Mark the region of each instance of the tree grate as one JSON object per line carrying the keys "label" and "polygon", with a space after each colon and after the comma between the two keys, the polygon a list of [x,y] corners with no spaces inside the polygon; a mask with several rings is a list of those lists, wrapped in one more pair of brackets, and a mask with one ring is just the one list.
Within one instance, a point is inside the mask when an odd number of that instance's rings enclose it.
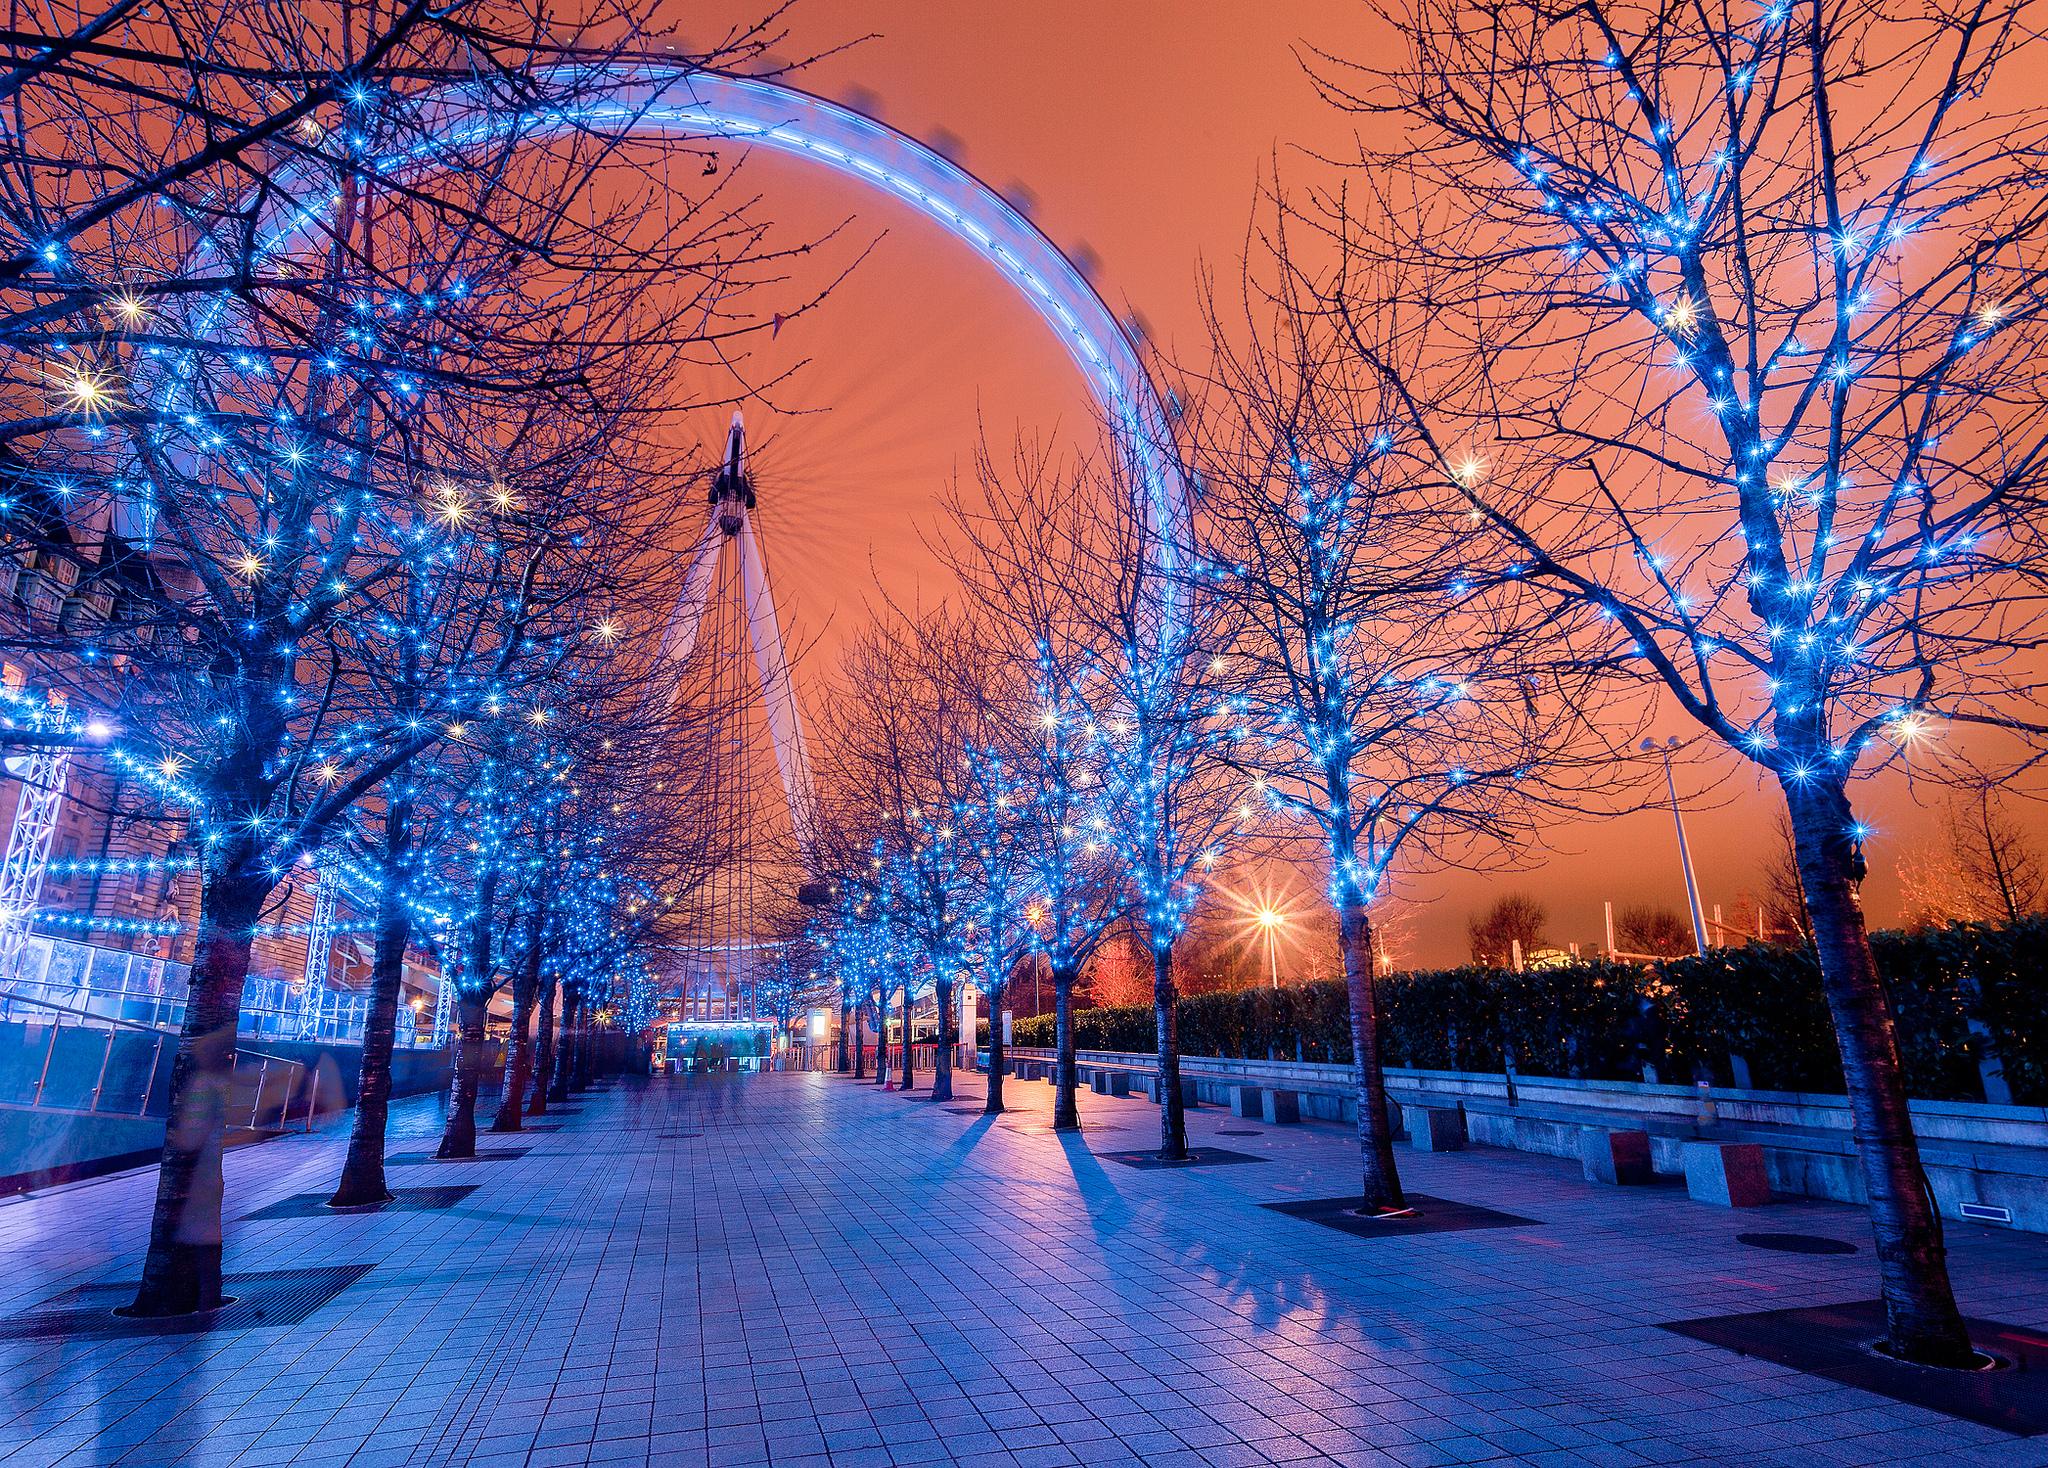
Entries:
{"label": "tree grate", "polygon": [[453,1207],[477,1190],[477,1184],[393,1189],[394,1197],[388,1202],[345,1208],[328,1207],[326,1193],[304,1193],[292,1195],[243,1216],[238,1222],[445,1210]]}
{"label": "tree grate", "polygon": [[1890,1358],[1874,1348],[1887,1329],[1882,1301],[1868,1301],[1668,1322],[1660,1328],[1682,1336],[2025,1438],[2048,1432],[2048,1343],[2037,1329],[1972,1318],[1965,1321],[1973,1346],[1991,1355],[2002,1369],[1972,1371],[1921,1367]]}
{"label": "tree grate", "polygon": [[155,1318],[134,1318],[113,1313],[134,1297],[134,1280],[81,1285],[18,1315],[0,1319],[0,1341],[63,1341],[188,1335],[295,1326],[337,1296],[375,1266],[365,1263],[224,1276],[223,1291],[232,1301],[219,1309],[190,1315]]}
{"label": "tree grate", "polygon": [[444,1164],[516,1160],[529,1154],[532,1149],[527,1147],[509,1147],[478,1151],[473,1158],[440,1158],[430,1152],[410,1152],[391,1155],[385,1159],[386,1166],[407,1166],[439,1163]]}
{"label": "tree grate", "polygon": [[1362,1238],[1392,1238],[1527,1225],[1534,1220],[1479,1206],[1410,1192],[1405,1195],[1411,1213],[1367,1218],[1359,1212],[1360,1198],[1354,1195],[1315,1200],[1264,1203],[1264,1208]]}
{"label": "tree grate", "polygon": [[1189,1149],[1189,1157],[1181,1160],[1164,1160],[1153,1149],[1098,1154],[1106,1160],[1141,1169],[1179,1170],[1189,1168],[1263,1162],[1265,1158],[1221,1148],[1195,1147]]}

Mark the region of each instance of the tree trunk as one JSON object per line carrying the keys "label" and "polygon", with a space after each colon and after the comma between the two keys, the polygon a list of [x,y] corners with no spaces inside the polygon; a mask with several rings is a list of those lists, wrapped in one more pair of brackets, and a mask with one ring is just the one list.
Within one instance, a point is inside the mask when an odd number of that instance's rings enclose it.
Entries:
{"label": "tree trunk", "polygon": [[409,805],[401,799],[388,809],[375,942],[355,1113],[347,1156],[330,1207],[349,1207],[379,1203],[390,1200],[384,1164],[396,1022],[403,987],[404,957],[410,938],[411,921],[401,872],[409,842]]}
{"label": "tree trunk", "polygon": [[1158,1156],[1165,1161],[1181,1161],[1189,1156],[1186,1140],[1185,1110],[1180,1081],[1179,1048],[1177,1030],[1177,998],[1171,969],[1172,947],[1153,944],[1155,1026],[1157,1042],[1157,1070],[1159,1078],[1161,1141]]}
{"label": "tree trunk", "polygon": [[520,1132],[533,1056],[530,1031],[540,983],[542,915],[537,911],[528,920],[528,945],[513,984],[513,1013],[506,1054],[500,1102],[491,1125],[492,1132]]}
{"label": "tree trunk", "polygon": [[990,1041],[984,1114],[999,1114],[1004,1111],[1003,1086],[1006,1051],[1002,1033],[1001,990],[990,990]]}
{"label": "tree trunk", "polygon": [[499,872],[488,866],[478,879],[474,913],[470,919],[455,1003],[458,1031],[452,1104],[437,1155],[442,1158],[469,1158],[475,1156],[475,1111],[485,1056],[484,1037],[493,973],[491,926],[494,896],[499,882]]}
{"label": "tree trunk", "polygon": [[546,1115],[549,1086],[555,1049],[555,1024],[558,978],[550,971],[544,977],[539,1008],[534,1064],[527,1105],[527,1115],[532,1116]]}
{"label": "tree trunk", "polygon": [[1842,1059],[1856,1148],[1869,1197],[1891,1352],[1924,1365],[1962,1367],[1975,1359],[1948,1280],[1942,1225],[1927,1185],[1913,1130],[1891,1011],[1872,956],[1858,887],[1863,871],[1845,791],[1785,782],[1800,873],[1827,1000]]}
{"label": "tree trunk", "polygon": [[235,1068],[237,1029],[254,928],[271,885],[267,878],[242,875],[257,866],[253,853],[237,853],[224,862],[227,876],[209,871],[203,883],[188,1002],[171,1075],[168,1115],[148,1247],[139,1288],[126,1313],[141,1316],[169,1316],[213,1309],[224,1303],[221,1284],[224,1131]]}
{"label": "tree trunk", "polygon": [[476,1155],[476,1106],[485,1056],[485,1022],[489,998],[485,994],[461,991],[456,996],[458,1031],[453,1096],[450,1112],[436,1156],[443,1159],[472,1158]]}
{"label": "tree trunk", "polygon": [[866,1077],[865,1056],[865,1030],[866,1004],[854,1005],[853,1012],[854,1038],[853,1043],[853,1073],[855,1078],[860,1079]]}
{"label": "tree trunk", "polygon": [[881,990],[877,1003],[877,1050],[874,1082],[876,1086],[886,1089],[894,1088],[890,1078],[891,1069],[887,1053],[888,1037],[888,1021],[890,1009],[890,991],[885,987]]}
{"label": "tree trunk", "polygon": [[1079,964],[1063,968],[1056,966],[1052,968],[1052,980],[1055,993],[1056,1040],[1054,1130],[1078,1130],[1080,1125],[1078,1113],[1076,1052],[1072,1021],[1072,994],[1079,975]]}
{"label": "tree trunk", "polygon": [[569,1099],[575,1034],[580,1021],[584,1000],[580,986],[564,985],[562,1000],[562,1018],[555,1045],[555,1067],[548,1095],[550,1102],[565,1102]]}
{"label": "tree trunk", "polygon": [[903,994],[900,1023],[900,1090],[907,1093],[914,1088],[914,1066],[911,1023],[913,1004],[912,996],[906,981]]}
{"label": "tree trunk", "polygon": [[1399,1177],[1388,1114],[1383,1063],[1379,1048],[1370,915],[1363,903],[1348,900],[1339,909],[1341,943],[1354,1056],[1353,1062],[1358,1114],[1357,1132],[1362,1160],[1362,1210],[1371,1213],[1405,1209],[1405,1199]]}
{"label": "tree trunk", "polygon": [[593,1078],[594,1060],[595,1028],[591,1021],[592,1013],[587,998],[580,1013],[574,1049],[574,1067],[572,1082],[575,1089],[579,1091],[589,1088]]}
{"label": "tree trunk", "polygon": [[849,1069],[848,1062],[849,1030],[853,1022],[853,1007],[848,999],[842,996],[839,1019],[834,1071],[843,1074]]}
{"label": "tree trunk", "polygon": [[939,1019],[931,1098],[935,1102],[953,1100],[952,1039],[956,1025],[956,1018],[951,1011],[954,985],[950,979],[941,978],[935,981],[935,997]]}

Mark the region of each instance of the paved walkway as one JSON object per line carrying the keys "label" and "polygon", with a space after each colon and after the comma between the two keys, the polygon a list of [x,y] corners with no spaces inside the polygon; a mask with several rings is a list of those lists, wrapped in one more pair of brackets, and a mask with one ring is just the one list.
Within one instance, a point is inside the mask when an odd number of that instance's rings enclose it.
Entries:
{"label": "paved walkway", "polygon": [[[1412,1187],[1526,1216],[1531,1224],[1402,1239],[1358,1239],[1257,1206],[1342,1192],[1352,1154],[1337,1127],[1261,1128],[1204,1108],[1191,1119],[1196,1140],[1255,1154],[1261,1163],[1172,1172],[1130,1169],[1099,1155],[1148,1143],[1154,1115],[1143,1102],[1084,1096],[1087,1141],[1051,1134],[1047,1086],[1013,1081],[1014,1113],[998,1123],[832,1076],[774,1075],[628,1083],[584,1098],[560,1130],[482,1143],[531,1149],[517,1160],[394,1167],[396,1187],[474,1187],[442,1208],[361,1216],[275,1216],[230,1225],[231,1275],[337,1266],[350,1283],[291,1325],[263,1319],[199,1335],[0,1342],[0,1464],[755,1464],[815,1468],[952,1462],[993,1465],[1346,1463],[2048,1464],[2048,1439],[2018,1439],[1677,1337],[1656,1321],[1869,1297],[1875,1290],[1860,1213],[1830,1205],[1786,1204],[1739,1215],[1690,1203],[1680,1191],[1595,1189],[1569,1164],[1497,1151],[1401,1157]],[[0,1205],[0,1317],[14,1317],[80,1286],[133,1280],[154,1176],[143,1171]],[[2048,1327],[2048,1272],[2039,1238],[1955,1227],[1956,1274],[1968,1311]],[[337,1128],[230,1154],[231,1220],[331,1186],[345,1138]],[[1863,1245],[1854,1257],[1770,1254],[1734,1241],[1759,1228],[1827,1234]],[[401,1106],[393,1152],[429,1148],[439,1122],[430,1099]]]}

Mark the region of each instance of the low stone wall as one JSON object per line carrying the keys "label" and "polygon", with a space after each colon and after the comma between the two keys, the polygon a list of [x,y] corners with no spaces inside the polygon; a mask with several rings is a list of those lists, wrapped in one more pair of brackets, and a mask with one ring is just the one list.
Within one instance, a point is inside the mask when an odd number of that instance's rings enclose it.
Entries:
{"label": "low stone wall", "polygon": [[[1576,1160],[1587,1126],[1628,1126],[1650,1131],[1655,1171],[1679,1176],[1682,1143],[1700,1137],[1760,1143],[1775,1192],[1862,1204],[1868,1200],[1853,1148],[1847,1100],[1840,1096],[1391,1068],[1386,1073],[1389,1096],[1403,1105],[1422,1103],[1462,1107],[1472,1142]],[[1975,1103],[1914,1101],[1911,1109],[1930,1183],[1945,1217],[1965,1222],[1987,1222],[1963,1213],[1964,1205],[2003,1207],[2017,1229],[2048,1234],[2048,1108]],[[1350,1066],[1186,1056],[1181,1065],[1203,1101],[1228,1105],[1232,1086],[1303,1087],[1302,1116],[1334,1122],[1356,1121]],[[1151,1071],[1155,1062],[1149,1054],[1079,1051],[1076,1062]],[[1015,1059],[1051,1060],[1052,1051],[1028,1048],[1007,1052]]]}

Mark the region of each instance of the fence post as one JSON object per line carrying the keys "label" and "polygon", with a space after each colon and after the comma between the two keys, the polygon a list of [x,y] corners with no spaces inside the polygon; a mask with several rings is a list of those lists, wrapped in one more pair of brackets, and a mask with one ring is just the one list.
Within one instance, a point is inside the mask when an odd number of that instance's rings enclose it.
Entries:
{"label": "fence post", "polygon": [[321,1075],[319,1069],[315,1067],[304,1119],[304,1130],[310,1132],[316,1107]]}
{"label": "fence post", "polygon": [[137,1116],[146,1116],[148,1104],[153,1091],[154,1078],[159,1066],[164,1040],[160,1034],[155,1043],[151,1065],[143,1087]]}
{"label": "fence post", "polygon": [[49,1028],[49,1038],[44,1059],[31,1103],[31,1107],[40,1105],[53,1055],[55,1042],[58,1034],[59,1026],[53,1022]]}
{"label": "fence post", "polygon": [[251,1130],[257,1129],[257,1121],[266,1080],[269,1061],[266,1056],[261,1062],[253,1096],[249,1124]]}
{"label": "fence post", "polygon": [[88,1106],[88,1112],[96,1112],[104,1085],[118,1031],[111,1027],[106,1031],[106,1041],[101,1064]]}

